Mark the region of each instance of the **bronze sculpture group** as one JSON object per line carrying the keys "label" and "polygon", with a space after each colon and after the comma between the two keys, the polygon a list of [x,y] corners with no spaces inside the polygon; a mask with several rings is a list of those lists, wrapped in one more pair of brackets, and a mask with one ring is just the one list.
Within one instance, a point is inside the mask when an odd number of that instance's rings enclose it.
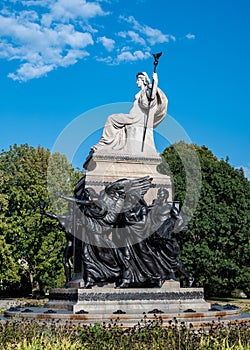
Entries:
{"label": "bronze sculpture group", "polygon": [[96,285],[104,285],[108,283],[115,283],[116,288],[161,287],[165,280],[175,280],[177,271],[183,274],[186,278],[188,287],[192,285],[194,279],[187,274],[178,257],[180,249],[174,234],[185,229],[185,225],[176,206],[168,201],[168,193],[166,189],[160,188],[156,199],[148,206],[144,199],[144,195],[152,185],[152,178],[148,177],[132,180],[122,179],[109,184],[98,194],[91,188],[85,188],[85,178],[83,177],[76,186],[73,197],[59,196],[68,201],[70,210],[67,215],[59,216],[47,212],[41,207],[41,213],[58,220],[61,229],[65,231],[67,240],[63,259],[67,284],[71,280],[69,259],[73,256],[75,240],[81,245],[81,263],[83,267],[83,279],[85,283],[84,288],[90,288]]}

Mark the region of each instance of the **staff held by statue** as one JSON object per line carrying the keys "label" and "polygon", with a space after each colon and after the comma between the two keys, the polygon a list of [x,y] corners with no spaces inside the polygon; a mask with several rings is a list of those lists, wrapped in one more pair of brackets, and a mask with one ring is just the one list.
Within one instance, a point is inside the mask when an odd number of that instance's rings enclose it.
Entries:
{"label": "staff held by statue", "polygon": [[[154,81],[153,79],[152,84],[149,98],[147,112],[144,124],[144,128],[142,142],[142,146],[141,150],[143,153],[145,140],[149,116],[151,104],[153,91],[154,85]],[[155,54],[153,54],[154,60],[154,68],[153,72],[156,73],[156,68],[158,64],[158,61],[160,57],[162,54],[162,52]]]}

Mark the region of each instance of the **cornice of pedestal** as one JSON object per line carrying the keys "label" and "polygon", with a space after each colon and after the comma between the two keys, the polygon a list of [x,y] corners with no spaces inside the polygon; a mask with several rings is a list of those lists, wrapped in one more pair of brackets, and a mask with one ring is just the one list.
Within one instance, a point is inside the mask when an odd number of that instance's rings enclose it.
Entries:
{"label": "cornice of pedestal", "polygon": [[149,164],[160,164],[162,161],[161,156],[156,154],[157,155],[144,155],[146,156],[138,155],[133,155],[125,154],[111,153],[107,154],[101,153],[95,153],[93,156],[93,161],[98,162],[98,161],[105,162],[121,162]]}

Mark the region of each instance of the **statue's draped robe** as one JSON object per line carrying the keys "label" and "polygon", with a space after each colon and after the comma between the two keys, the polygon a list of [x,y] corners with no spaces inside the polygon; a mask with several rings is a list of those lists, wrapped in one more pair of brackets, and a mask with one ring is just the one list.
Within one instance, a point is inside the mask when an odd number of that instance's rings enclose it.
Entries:
{"label": "statue's draped robe", "polygon": [[172,235],[177,220],[170,215],[171,206],[167,204],[161,206],[155,205],[148,214],[147,209],[140,201],[131,211],[125,211],[119,221],[122,225],[117,229],[115,241],[116,245],[122,246],[121,250],[127,261],[127,268],[123,273],[123,277],[131,287],[142,286],[158,285],[160,281],[173,278],[174,274],[178,269],[179,263],[178,257],[180,250],[179,246],[176,240]]}
{"label": "statue's draped robe", "polygon": [[112,230],[112,226],[116,220],[119,212],[123,204],[123,199],[119,199],[117,202],[113,201],[104,194],[105,199],[100,202],[102,203],[95,202],[99,205],[93,208],[87,207],[84,208],[84,214],[82,217],[85,237],[84,238],[83,251],[82,256],[84,268],[84,280],[94,282],[92,283],[111,282],[115,282],[119,277],[121,273],[121,266],[123,266],[123,256],[114,243],[108,237]]}
{"label": "statue's draped robe", "polygon": [[[123,151],[135,141],[133,138],[138,138],[139,134],[131,133],[134,137],[130,136],[129,128],[132,127],[143,130],[147,116],[148,116],[148,128],[154,128],[165,118],[166,114],[168,101],[165,95],[161,89],[157,88],[156,97],[149,103],[149,101],[147,89],[141,91],[135,95],[133,106],[128,114],[113,114],[108,117],[104,127],[102,136],[100,140],[93,148],[96,151],[102,151],[102,148],[106,149],[110,149],[113,151]],[[142,139],[136,141],[141,143]],[[150,146],[154,148],[154,145]]]}

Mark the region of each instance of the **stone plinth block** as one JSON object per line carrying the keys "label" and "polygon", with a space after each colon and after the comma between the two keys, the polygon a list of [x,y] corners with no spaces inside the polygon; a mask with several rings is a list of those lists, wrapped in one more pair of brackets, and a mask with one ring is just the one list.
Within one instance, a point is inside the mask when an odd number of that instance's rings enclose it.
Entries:
{"label": "stone plinth block", "polygon": [[152,184],[155,186],[149,189],[145,196],[145,199],[149,205],[156,197],[158,189],[161,187],[167,188],[169,192],[169,201],[172,201],[172,185],[170,176],[161,174],[157,171],[157,166],[163,161],[159,155],[151,156],[121,154],[103,153],[94,153],[93,157],[88,166],[88,170],[86,177],[86,187],[91,187],[95,189],[97,193],[104,189],[105,185],[123,178],[134,179],[149,176],[153,178]]}

